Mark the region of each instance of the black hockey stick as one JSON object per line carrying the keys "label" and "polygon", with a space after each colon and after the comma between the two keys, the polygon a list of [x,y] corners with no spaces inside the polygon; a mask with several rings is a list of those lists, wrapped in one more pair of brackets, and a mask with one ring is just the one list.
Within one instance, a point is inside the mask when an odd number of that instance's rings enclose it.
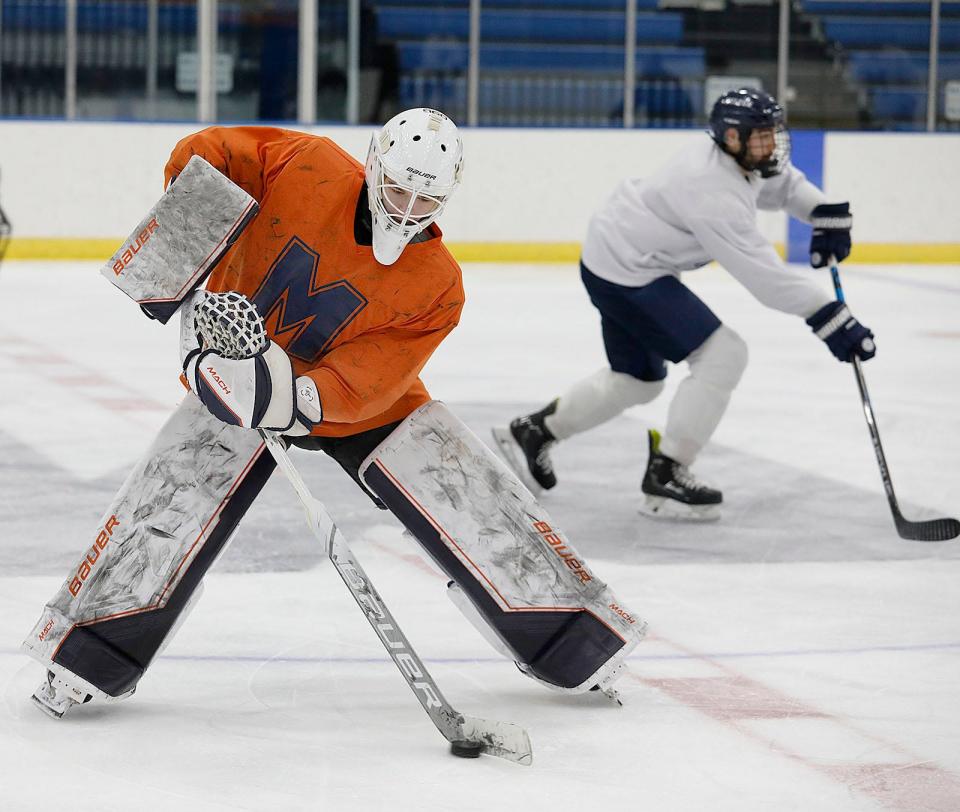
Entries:
{"label": "black hockey stick", "polygon": [[527,731],[513,723],[493,721],[465,715],[454,709],[446,699],[362,568],[353,555],[345,539],[321,502],[312,496],[289,456],[283,443],[275,433],[261,430],[264,442],[299,497],[311,530],[324,547],[332,563],[400,671],[437,728],[450,743],[453,753],[463,756],[475,756],[483,752],[525,765],[532,764],[532,750]]}
{"label": "black hockey stick", "polygon": [[[450,743],[453,754],[464,757],[476,757],[482,752],[526,765],[532,764],[532,750],[528,734],[523,728],[513,723],[492,721],[462,714],[451,706],[400,628],[361,566],[354,557],[345,538],[321,502],[312,495],[290,458],[283,442],[275,432],[260,429],[260,433],[267,448],[299,497],[311,531],[322,545],[332,563],[408,684],[439,731]],[[213,347],[226,357],[239,358],[249,357],[264,346],[267,340],[261,317],[253,304],[239,293],[209,294],[196,306],[195,323],[207,346]]]}
{"label": "black hockey stick", "polygon": [[[852,360],[865,418],[879,466],[881,476],[898,534],[904,539],[922,541],[946,541],[957,537],[960,533],[960,521],[953,518],[941,518],[923,521],[911,521],[905,518],[900,511],[882,446],[863,372],[860,358],[855,354]],[[841,303],[845,302],[837,262],[831,257],[831,273],[837,300]]]}

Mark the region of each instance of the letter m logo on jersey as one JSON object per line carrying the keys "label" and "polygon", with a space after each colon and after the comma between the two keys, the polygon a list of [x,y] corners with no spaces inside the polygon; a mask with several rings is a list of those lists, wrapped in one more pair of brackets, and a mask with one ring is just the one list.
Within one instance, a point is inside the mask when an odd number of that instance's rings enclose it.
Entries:
{"label": "letter m logo on jersey", "polygon": [[284,248],[253,297],[253,301],[264,319],[268,333],[290,354],[307,362],[316,361],[342,331],[367,306],[368,300],[344,279],[321,285],[315,283],[320,255],[295,236]]}

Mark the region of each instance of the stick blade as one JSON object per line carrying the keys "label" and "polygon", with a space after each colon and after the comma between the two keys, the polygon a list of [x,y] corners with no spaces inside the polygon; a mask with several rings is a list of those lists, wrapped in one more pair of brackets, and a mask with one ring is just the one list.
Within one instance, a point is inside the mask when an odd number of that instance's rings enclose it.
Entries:
{"label": "stick blade", "polygon": [[464,715],[463,720],[461,738],[481,745],[482,752],[526,766],[531,765],[533,758],[531,741],[525,729],[515,723],[493,721]]}
{"label": "stick blade", "polygon": [[901,537],[908,540],[925,541],[947,541],[960,536],[960,521],[952,518],[942,518],[916,522],[907,520],[902,517],[896,517],[896,528]]}

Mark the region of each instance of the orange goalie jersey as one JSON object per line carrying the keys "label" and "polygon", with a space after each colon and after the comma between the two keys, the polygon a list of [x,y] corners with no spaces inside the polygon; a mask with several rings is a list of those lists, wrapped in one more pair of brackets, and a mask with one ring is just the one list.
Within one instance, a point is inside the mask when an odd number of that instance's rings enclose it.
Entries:
{"label": "orange goalie jersey", "polygon": [[258,201],[260,212],[221,261],[206,285],[212,291],[238,290],[254,302],[265,320],[268,336],[288,352],[296,375],[309,375],[318,386],[324,419],[311,433],[321,436],[347,436],[400,420],[431,398],[418,375],[431,354],[458,322],[464,299],[460,268],[440,240],[442,235],[436,225],[429,226],[426,241],[409,244],[395,263],[386,267],[375,260],[371,246],[356,243],[354,218],[359,206],[367,207],[363,166],[327,138],[270,127],[212,127],[179,141],[164,170],[167,183],[178,174],[194,154],[200,155]]}

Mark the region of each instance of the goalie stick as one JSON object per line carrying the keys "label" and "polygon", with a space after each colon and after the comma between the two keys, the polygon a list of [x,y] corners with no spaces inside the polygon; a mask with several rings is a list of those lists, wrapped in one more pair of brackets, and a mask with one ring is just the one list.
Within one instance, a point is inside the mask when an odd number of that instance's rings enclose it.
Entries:
{"label": "goalie stick", "polygon": [[[885,457],[859,357],[854,355],[852,360],[865,418],[879,466],[882,480],[898,534],[904,539],[920,541],[946,541],[957,537],[960,533],[960,521],[954,518],[941,518],[922,521],[912,521],[905,518],[900,511]],[[830,266],[836,297],[839,302],[846,302],[835,258],[830,257]]]}
{"label": "goalie stick", "polygon": [[[482,752],[525,765],[532,764],[532,749],[528,734],[521,726],[512,723],[493,721],[462,714],[450,705],[353,554],[346,540],[322,503],[312,495],[290,458],[283,442],[275,432],[260,429],[260,433],[267,448],[299,497],[310,530],[323,546],[327,555],[408,684],[439,731],[451,744],[451,749],[456,755],[473,757]],[[231,312],[219,309],[220,296],[208,293],[197,306],[196,324],[206,343],[226,357],[244,358],[259,350],[265,336],[258,322],[262,323],[254,305],[239,294],[230,293]],[[252,331],[245,327],[252,324]]]}

